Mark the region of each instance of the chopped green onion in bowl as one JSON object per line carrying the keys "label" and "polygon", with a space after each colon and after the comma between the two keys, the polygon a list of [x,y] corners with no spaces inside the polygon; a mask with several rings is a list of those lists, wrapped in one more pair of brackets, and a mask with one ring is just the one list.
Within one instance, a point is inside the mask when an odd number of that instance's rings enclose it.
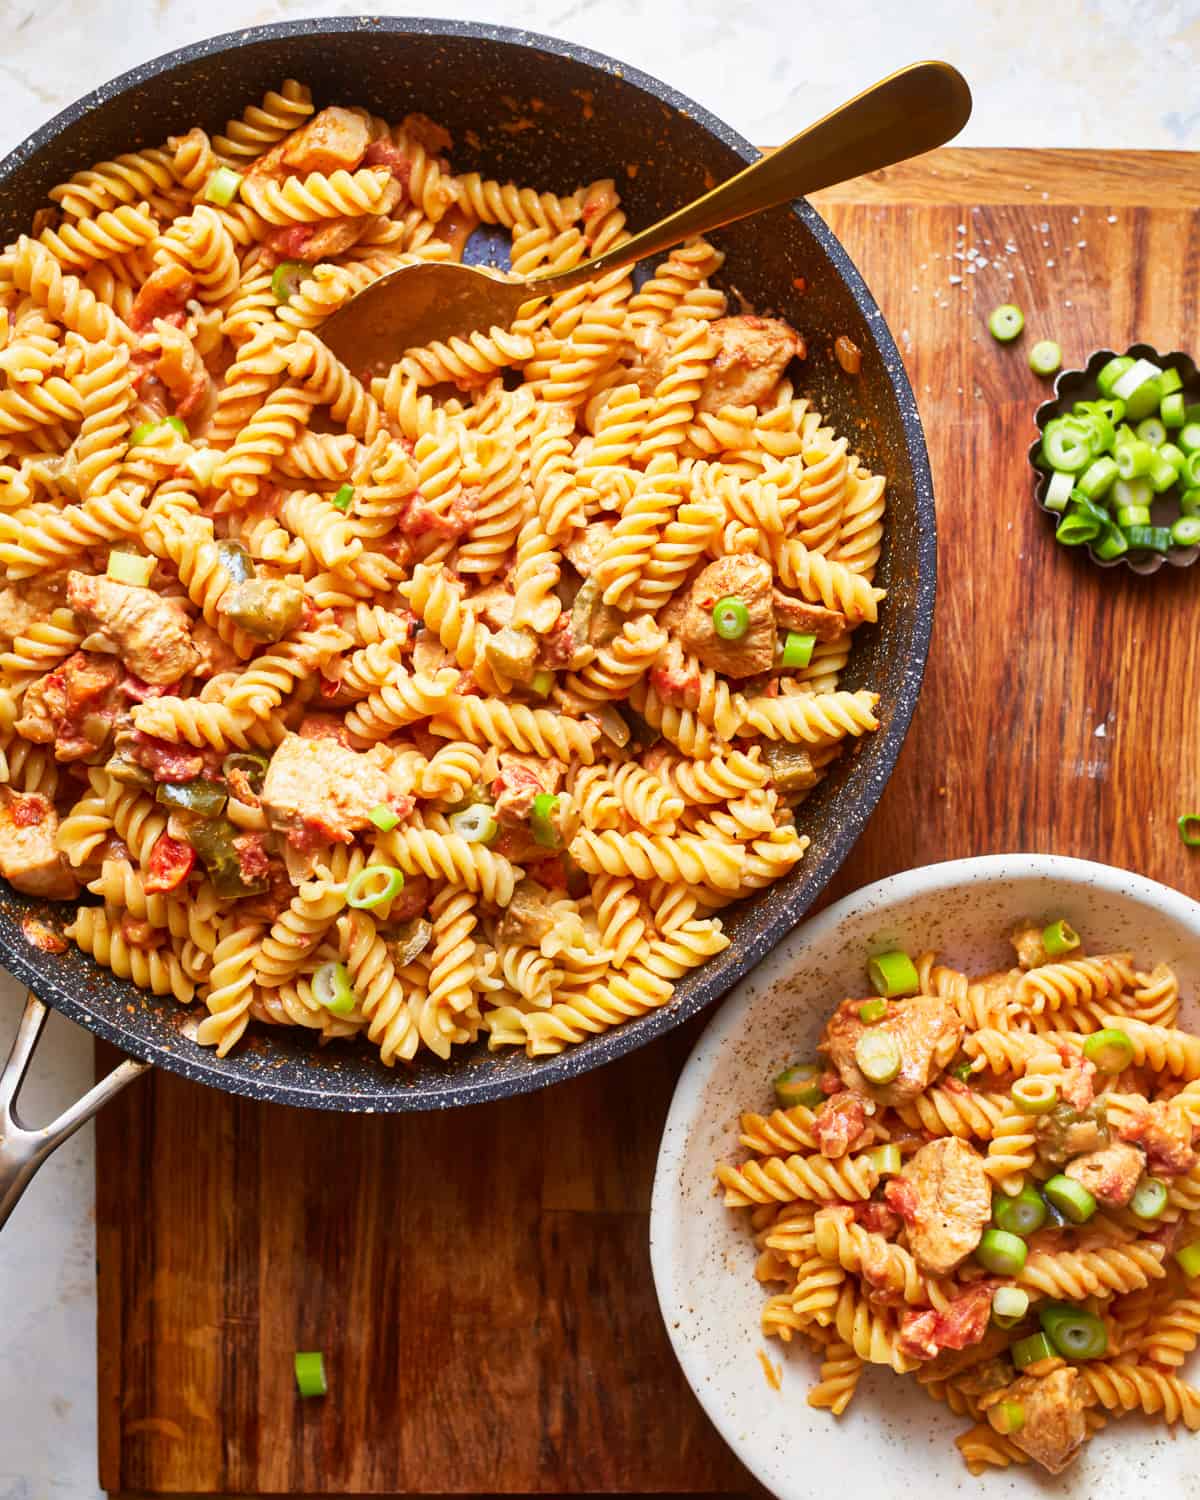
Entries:
{"label": "chopped green onion in bowl", "polygon": [[1140,575],[1154,572],[1165,562],[1184,567],[1200,556],[1200,528],[1186,523],[1200,518],[1200,375],[1189,356],[1179,353],[1162,356],[1144,345],[1135,345],[1127,354],[1095,353],[1084,369],[1063,371],[1055,380],[1055,398],[1039,407],[1037,419],[1041,431],[1028,456],[1036,475],[1035,492],[1040,507],[1056,518],[1055,537],[1063,546],[1086,548],[1091,559],[1104,567],[1123,562]]}

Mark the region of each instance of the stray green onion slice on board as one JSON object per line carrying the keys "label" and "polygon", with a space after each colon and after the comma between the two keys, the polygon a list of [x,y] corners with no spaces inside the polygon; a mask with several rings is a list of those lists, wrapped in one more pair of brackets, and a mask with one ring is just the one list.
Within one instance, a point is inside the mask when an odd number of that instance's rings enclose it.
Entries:
{"label": "stray green onion slice on board", "polygon": [[328,1390],[322,1353],[318,1351],[295,1352],[294,1359],[294,1371],[299,1394],[303,1397],[325,1396]]}
{"label": "stray green onion slice on board", "polygon": [[996,307],[989,316],[987,325],[991,336],[1000,342],[1010,342],[1019,336],[1024,327],[1024,317],[1020,308],[1014,304],[1003,304]]}
{"label": "stray green onion slice on board", "polygon": [[1029,353],[1029,366],[1036,375],[1046,377],[1055,374],[1062,366],[1062,352],[1058,343],[1051,340],[1043,340],[1034,344]]}
{"label": "stray green onion slice on board", "polygon": [[1177,824],[1181,839],[1187,847],[1200,847],[1200,814],[1189,814],[1180,815]]}

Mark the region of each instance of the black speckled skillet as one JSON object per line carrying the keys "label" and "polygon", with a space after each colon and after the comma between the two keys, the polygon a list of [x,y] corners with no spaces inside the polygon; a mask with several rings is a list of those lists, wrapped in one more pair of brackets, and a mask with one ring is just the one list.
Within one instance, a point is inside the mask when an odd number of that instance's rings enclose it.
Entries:
{"label": "black speckled skillet", "polygon": [[[861,832],[894,766],[918,696],[931,632],[935,585],[935,521],[927,454],[912,390],[879,309],[841,245],[811,207],[802,200],[716,235],[727,256],[721,282],[737,288],[756,308],[789,317],[807,336],[804,392],[888,483],[888,525],[879,581],[890,591],[879,625],[859,631],[848,674],[849,686],[869,685],[881,692],[881,728],[841,763],[800,812],[812,847],[791,877],[730,913],[731,947],[681,981],[671,1005],[544,1061],[478,1048],[445,1064],[425,1058],[411,1068],[384,1069],[366,1046],[314,1047],[301,1032],[265,1031],[222,1062],[182,1034],[187,1012],[116,980],[80,954],[44,955],[22,940],[20,922],[36,904],[0,885],[0,961],[46,1002],[136,1058],[224,1090],[291,1105],[358,1111],[429,1110],[476,1102],[546,1086],[610,1061],[681,1023],[722,994],[792,928],[821,892]],[[696,104],[651,77],[590,51],[540,35],[470,23],[352,17],[284,23],[212,38],[138,67],[69,107],[0,163],[0,229],[4,242],[26,229],[50,186],[89,164],[201,124],[212,131],[288,75],[309,83],[318,103],[359,103],[392,119],[417,109],[445,124],[453,134],[455,167],[563,192],[601,176],[616,176],[632,228],[650,222],[755,157],[754,147]],[[6,1111],[40,1023],[34,1006],[0,1100],[0,1146],[20,1144],[23,1133]],[[865,351],[860,376],[850,379],[836,365],[831,344],[845,333]],[[51,1138],[31,1131],[18,1175],[26,1180]],[[78,1124],[101,1100],[90,1097],[66,1125]],[[0,1161],[0,1222],[4,1211],[4,1173]],[[117,1082],[141,1070],[126,1062]]]}

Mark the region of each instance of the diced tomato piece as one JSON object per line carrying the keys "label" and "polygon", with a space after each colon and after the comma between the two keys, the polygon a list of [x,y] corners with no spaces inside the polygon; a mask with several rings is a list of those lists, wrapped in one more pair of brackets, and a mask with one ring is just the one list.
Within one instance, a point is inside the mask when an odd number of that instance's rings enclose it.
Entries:
{"label": "diced tomato piece", "polygon": [[186,881],[195,864],[196,856],[191,846],[164,833],[156,842],[151,852],[145,886],[146,893],[165,893],[175,890]]}

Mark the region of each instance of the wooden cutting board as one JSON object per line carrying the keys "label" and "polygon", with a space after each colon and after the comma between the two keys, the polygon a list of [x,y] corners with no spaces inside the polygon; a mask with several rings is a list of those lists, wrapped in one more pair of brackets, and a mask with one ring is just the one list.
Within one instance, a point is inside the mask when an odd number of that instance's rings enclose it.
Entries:
{"label": "wooden cutting board", "polygon": [[[537,1095],[437,1117],[366,1119],[259,1106],[155,1075],[104,1111],[98,1125],[100,1482],[112,1492],[260,1494],[747,1492],[754,1486],[709,1426],[678,1371],[658,1316],[647,1256],[647,1210],[656,1146],[675,1077],[698,1028],[694,1026],[602,1071]],[[1026,311],[1026,339],[1054,336],[1072,365],[1096,347],[1143,339],[1165,350],[1199,344],[1200,169],[1192,155],[948,150],[821,195],[817,202],[878,296],[916,387],[933,461],[941,538],[937,622],[925,688],[907,746],[875,817],[829,893],[836,896],[898,869],[953,857],[1012,850],[1056,851],[1124,865],[1188,891],[1200,885],[1200,858],[1180,844],[1174,818],[1200,805],[1199,631],[1200,571],[1165,569],[1150,580],[1098,569],[1052,543],[1045,517],[1033,508],[1025,455],[1043,385],[1028,372],[1023,347],[997,347],[984,326],[993,305],[1014,300]],[[324,1402],[296,1400],[290,1362],[295,1349],[324,1349],[333,1392]]]}

